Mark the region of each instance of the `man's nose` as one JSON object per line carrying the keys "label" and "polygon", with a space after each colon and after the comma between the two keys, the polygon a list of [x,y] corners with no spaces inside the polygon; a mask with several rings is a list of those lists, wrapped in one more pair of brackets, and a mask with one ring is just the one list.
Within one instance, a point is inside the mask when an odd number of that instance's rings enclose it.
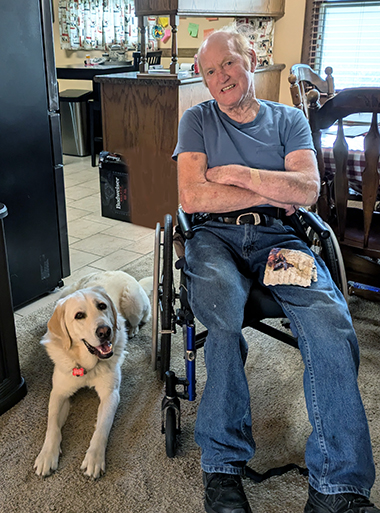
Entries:
{"label": "man's nose", "polygon": [[225,71],[223,68],[217,71],[217,73],[218,79],[222,82],[226,82],[224,81],[228,80],[229,76]]}

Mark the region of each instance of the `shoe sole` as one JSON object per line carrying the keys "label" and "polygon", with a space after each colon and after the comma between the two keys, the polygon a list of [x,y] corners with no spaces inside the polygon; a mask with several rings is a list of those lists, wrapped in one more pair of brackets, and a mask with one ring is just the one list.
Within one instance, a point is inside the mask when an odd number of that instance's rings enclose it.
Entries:
{"label": "shoe sole", "polygon": [[[246,511],[243,509],[242,508],[236,509],[233,510],[232,513],[253,513],[249,505],[248,504],[249,509],[250,510]],[[205,501],[204,503],[205,511],[208,513],[218,513],[213,509],[212,509]]]}

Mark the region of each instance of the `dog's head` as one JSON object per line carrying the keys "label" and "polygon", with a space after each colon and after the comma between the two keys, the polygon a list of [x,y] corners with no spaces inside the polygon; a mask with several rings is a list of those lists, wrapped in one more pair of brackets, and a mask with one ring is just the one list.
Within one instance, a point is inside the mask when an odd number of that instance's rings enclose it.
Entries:
{"label": "dog's head", "polygon": [[110,358],[113,354],[113,346],[118,327],[117,322],[117,311],[111,299],[102,287],[93,287],[85,289],[81,289],[58,301],[53,314],[48,323],[48,331],[62,346],[67,351],[74,347],[82,353],[83,346],[92,355],[100,359]]}

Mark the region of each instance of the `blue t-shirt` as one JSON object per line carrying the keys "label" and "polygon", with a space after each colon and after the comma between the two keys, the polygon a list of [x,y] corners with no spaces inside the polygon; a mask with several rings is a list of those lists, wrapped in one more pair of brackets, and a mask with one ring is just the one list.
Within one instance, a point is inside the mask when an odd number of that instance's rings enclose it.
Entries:
{"label": "blue t-shirt", "polygon": [[208,168],[222,165],[237,164],[259,169],[274,170],[284,170],[284,160],[286,155],[293,151],[301,149],[314,149],[309,123],[302,111],[290,106],[264,100],[258,100],[260,105],[259,111],[255,119],[251,122],[242,124],[233,120],[220,110],[215,100],[210,100],[194,106],[185,111],[179,123],[178,132],[178,141],[172,157],[176,160],[179,153],[186,152],[199,152],[207,154]]}

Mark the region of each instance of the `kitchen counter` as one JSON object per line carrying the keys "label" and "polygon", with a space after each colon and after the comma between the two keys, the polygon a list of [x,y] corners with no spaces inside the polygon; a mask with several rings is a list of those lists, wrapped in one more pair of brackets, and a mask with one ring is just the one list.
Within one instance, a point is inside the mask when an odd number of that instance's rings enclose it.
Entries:
{"label": "kitchen counter", "polygon": [[[157,82],[162,85],[175,84],[177,85],[202,82],[201,76],[189,71],[178,72],[178,75],[171,75],[165,71],[153,70],[147,73],[134,72],[130,70],[126,72],[117,72],[113,71],[112,74],[102,73],[101,76],[95,78],[95,82],[106,83],[122,83],[126,80],[131,81],[151,83]],[[274,101],[278,101],[279,87],[279,78],[281,71],[286,67],[283,63],[269,66],[256,68],[254,76],[255,80],[256,93],[257,97],[264,99],[269,99]],[[268,86],[269,81],[264,78],[269,76],[273,85],[269,90]]]}

